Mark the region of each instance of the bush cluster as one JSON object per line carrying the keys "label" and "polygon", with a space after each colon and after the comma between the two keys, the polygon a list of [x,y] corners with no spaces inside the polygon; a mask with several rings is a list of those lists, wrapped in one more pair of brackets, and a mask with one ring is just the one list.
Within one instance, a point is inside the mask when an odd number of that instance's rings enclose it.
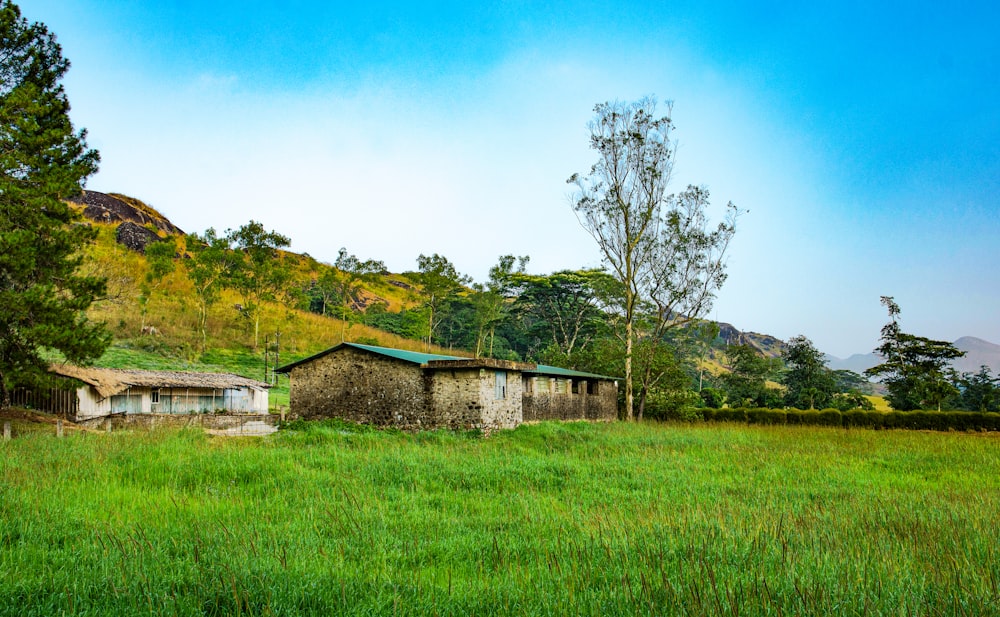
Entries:
{"label": "bush cluster", "polygon": [[966,431],[1000,431],[1000,414],[959,411],[914,411],[908,412],[898,411],[884,412],[865,410],[840,411],[832,408],[816,410],[750,408],[733,408],[711,409],[707,408],[700,410],[705,421],[738,422],[767,425],[778,424],[824,426],[841,426],[851,428],[926,430],[947,431],[951,430]]}

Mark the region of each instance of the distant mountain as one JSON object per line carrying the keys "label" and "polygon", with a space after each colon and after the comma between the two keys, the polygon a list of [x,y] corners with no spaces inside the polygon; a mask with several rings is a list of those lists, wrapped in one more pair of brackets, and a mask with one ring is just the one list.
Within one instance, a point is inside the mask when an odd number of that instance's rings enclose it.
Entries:
{"label": "distant mountain", "polygon": [[994,374],[1000,373],[1000,345],[995,344],[975,337],[966,336],[958,339],[953,343],[957,348],[966,352],[965,356],[956,360],[953,364],[959,372],[976,372],[984,365],[989,367]]}
{"label": "distant mountain", "polygon": [[[955,340],[953,344],[957,349],[967,352],[965,356],[954,361],[953,366],[960,372],[977,372],[982,365],[988,366],[994,374],[1000,373],[1000,345],[995,344],[975,337],[967,336]],[[846,369],[860,373],[867,369],[875,366],[882,362],[882,358],[873,352],[865,354],[855,354],[846,359],[840,359],[833,356],[827,355],[828,367],[835,370]]]}
{"label": "distant mountain", "polygon": [[826,354],[827,366],[833,370],[849,370],[860,373],[869,368],[876,366],[882,362],[882,358],[876,354],[871,353],[865,354],[855,354],[846,359],[842,359]]}

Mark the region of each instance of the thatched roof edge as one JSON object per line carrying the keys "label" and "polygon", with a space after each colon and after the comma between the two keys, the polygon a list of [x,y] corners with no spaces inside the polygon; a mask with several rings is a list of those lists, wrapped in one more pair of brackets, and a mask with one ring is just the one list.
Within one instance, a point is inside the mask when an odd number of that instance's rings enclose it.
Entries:
{"label": "thatched roof edge", "polygon": [[175,371],[157,371],[84,367],[65,364],[54,364],[50,366],[51,373],[79,380],[94,388],[103,399],[120,393],[131,387],[174,388],[210,388],[215,389],[248,388],[255,390],[264,390],[270,388],[269,384],[234,374],[224,373],[206,373]]}

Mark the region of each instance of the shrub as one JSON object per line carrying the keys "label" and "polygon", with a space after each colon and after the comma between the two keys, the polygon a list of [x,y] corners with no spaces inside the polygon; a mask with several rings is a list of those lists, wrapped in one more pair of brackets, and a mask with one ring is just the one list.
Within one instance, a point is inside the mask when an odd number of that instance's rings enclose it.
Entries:
{"label": "shrub", "polygon": [[818,416],[819,424],[827,426],[842,426],[843,424],[842,412],[833,408],[827,408],[818,412]]}
{"label": "shrub", "polygon": [[699,400],[698,393],[688,390],[679,391],[661,391],[651,392],[647,397],[643,412],[644,417],[653,420],[673,420],[692,421],[704,419],[701,410],[694,406]]}
{"label": "shrub", "polygon": [[700,395],[706,407],[717,409],[721,407],[725,399],[725,394],[720,390],[715,388],[707,387],[701,390]]}
{"label": "shrub", "polygon": [[700,411],[705,421],[744,422],[763,425],[785,424],[804,426],[842,426],[852,428],[951,431],[1000,431],[1000,413],[989,413],[954,411],[945,412],[929,411],[899,411],[885,412],[857,409],[842,412],[836,409],[812,410],[803,410],[792,408],[781,410],[761,408],[746,409],[742,408],[729,408],[715,409],[707,408]]}
{"label": "shrub", "polygon": [[842,412],[842,419],[844,427],[858,427],[869,428],[871,427],[870,420],[866,411],[856,409],[852,409]]}
{"label": "shrub", "polygon": [[715,410],[714,417],[713,419],[717,421],[728,422],[747,422],[746,410],[742,408],[723,408]]}
{"label": "shrub", "polygon": [[748,421],[753,424],[764,424],[768,425],[779,424],[783,424],[787,423],[786,413],[784,410],[760,408],[748,410],[746,413]]}

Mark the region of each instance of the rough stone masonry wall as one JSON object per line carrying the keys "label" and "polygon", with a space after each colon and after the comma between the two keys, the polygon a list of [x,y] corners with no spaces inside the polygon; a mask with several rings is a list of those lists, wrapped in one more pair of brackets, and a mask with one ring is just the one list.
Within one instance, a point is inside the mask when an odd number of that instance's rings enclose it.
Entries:
{"label": "rough stone masonry wall", "polygon": [[[556,393],[554,386],[550,381],[550,387],[541,391],[536,387],[526,387],[523,396],[523,421],[566,420],[601,420],[608,421],[617,419],[617,390],[614,381],[598,380],[596,384],[597,394],[588,394],[586,384],[581,384],[580,394],[574,394],[572,382],[567,383],[565,393]],[[534,378],[529,375],[524,381]]]}
{"label": "rough stone masonry wall", "polygon": [[428,370],[431,382],[431,410],[438,427],[453,429],[489,429],[483,425],[483,402],[480,391],[479,375],[480,369]]}
{"label": "rough stone masonry wall", "polygon": [[[456,429],[480,429],[485,431],[516,426],[510,419],[520,411],[520,400],[511,392],[505,401],[493,402],[493,371],[476,368],[424,369],[417,365],[382,357],[348,347],[292,369],[290,407],[293,415],[307,418],[336,417],[359,423],[397,427],[405,430]],[[489,398],[484,397],[485,386],[483,381],[489,378]]]}
{"label": "rough stone masonry wall", "polygon": [[506,397],[498,399],[496,395],[496,370],[486,369],[480,372],[478,381],[480,389],[480,397],[483,403],[482,416],[483,430],[487,431],[495,429],[512,429],[523,422],[522,378],[520,372],[506,371]]}
{"label": "rough stone masonry wall", "polygon": [[290,377],[290,408],[292,415],[305,418],[335,417],[355,422],[411,429],[429,428],[427,420],[428,384],[423,370],[419,366],[349,348],[344,348],[292,369]]}

